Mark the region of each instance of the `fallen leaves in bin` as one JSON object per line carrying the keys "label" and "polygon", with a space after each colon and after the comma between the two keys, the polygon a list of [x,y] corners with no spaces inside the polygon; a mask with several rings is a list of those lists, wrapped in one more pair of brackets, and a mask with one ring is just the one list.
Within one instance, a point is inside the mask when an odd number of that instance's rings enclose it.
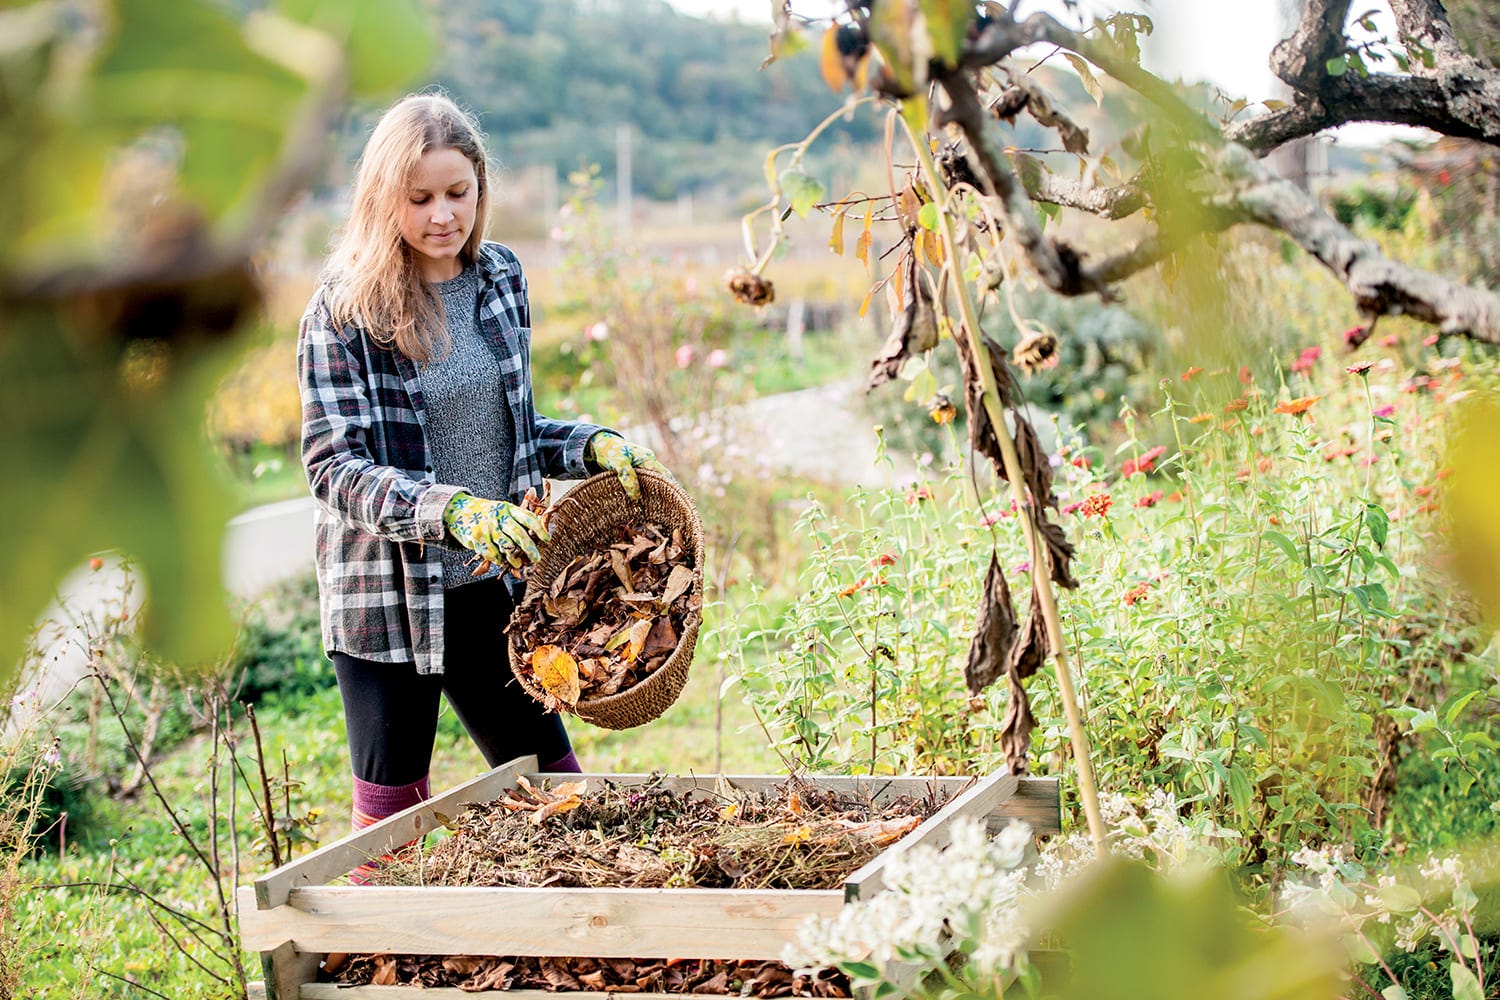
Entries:
{"label": "fallen leaves in bin", "polygon": [[518,639],[522,652],[522,668],[542,691],[549,710],[572,709],[578,702],[626,691],[659,669],[677,647],[688,614],[702,606],[692,554],[680,528],[668,530],[657,524],[630,522],[621,526],[613,540],[575,557],[543,590],[536,590],[517,610],[507,630]]}
{"label": "fallen leaves in bin", "polygon": [[852,996],[849,980],[836,969],[823,969],[810,973],[798,973],[778,961],[744,960],[498,956],[448,956],[379,954],[354,956],[334,979],[341,985],[368,985],[455,988],[467,992],[516,989],[626,993],[638,992],[744,996],[764,999],[784,997],[844,998]]}

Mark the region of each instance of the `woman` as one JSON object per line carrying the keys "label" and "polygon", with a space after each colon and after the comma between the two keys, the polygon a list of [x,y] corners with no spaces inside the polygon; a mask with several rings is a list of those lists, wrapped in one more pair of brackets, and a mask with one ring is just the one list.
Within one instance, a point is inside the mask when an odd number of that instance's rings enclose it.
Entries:
{"label": "woman", "polygon": [[533,410],[529,362],[530,322],[526,283],[518,260],[507,247],[482,240],[491,187],[483,140],[474,121],[444,96],[425,94],[399,100],[379,120],[358,163],[349,217],[301,323],[299,342],[303,463],[317,507],[317,557],[323,641],[335,667],[344,706],[353,773],[353,820],[356,830],[425,799],[441,691],[491,766],[522,754],[536,754],[544,770],[580,770],[561,722],[510,681],[503,630],[520,583],[511,571],[535,559],[548,534],[536,516],[518,505],[528,488],[540,488],[544,477],[575,478],[610,468],[637,495],[636,466],[667,473],[650,452],[597,425],[544,418]]}

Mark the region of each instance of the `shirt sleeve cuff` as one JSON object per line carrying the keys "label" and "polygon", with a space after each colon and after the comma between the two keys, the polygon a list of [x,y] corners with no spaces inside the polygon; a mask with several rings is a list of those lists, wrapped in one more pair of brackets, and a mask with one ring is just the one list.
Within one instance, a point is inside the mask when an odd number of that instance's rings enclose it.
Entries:
{"label": "shirt sleeve cuff", "polygon": [[434,484],[426,489],[417,500],[416,519],[419,539],[443,545],[452,545],[442,515],[455,494],[463,491],[463,487],[444,484]]}
{"label": "shirt sleeve cuff", "polygon": [[603,470],[592,463],[587,462],[585,458],[588,443],[597,433],[606,432],[618,435],[619,432],[605,426],[593,424],[578,424],[570,431],[564,444],[563,455],[565,466],[571,477],[583,478]]}

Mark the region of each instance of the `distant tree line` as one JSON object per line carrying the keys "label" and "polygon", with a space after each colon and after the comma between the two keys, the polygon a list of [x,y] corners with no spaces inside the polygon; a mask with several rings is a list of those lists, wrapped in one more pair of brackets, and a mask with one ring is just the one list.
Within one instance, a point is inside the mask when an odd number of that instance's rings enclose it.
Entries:
{"label": "distant tree line", "polygon": [[[499,158],[510,168],[550,162],[563,172],[586,162],[600,163],[607,177],[613,177],[618,124],[633,125],[633,186],[639,193],[660,198],[718,183],[749,184],[760,176],[762,156],[774,144],[800,139],[831,109],[813,52],[757,69],[768,51],[768,29],[754,25],[710,21],[679,14],[662,0],[449,0],[431,9],[440,23],[441,50],[431,78],[480,115]],[[876,140],[880,124],[877,116],[863,115],[839,125],[824,149],[837,149],[843,139],[861,144]]]}

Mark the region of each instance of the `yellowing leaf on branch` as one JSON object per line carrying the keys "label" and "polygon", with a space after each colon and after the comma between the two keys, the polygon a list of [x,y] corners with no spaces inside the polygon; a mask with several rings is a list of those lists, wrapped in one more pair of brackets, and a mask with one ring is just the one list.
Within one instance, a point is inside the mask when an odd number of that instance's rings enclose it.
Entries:
{"label": "yellowing leaf on branch", "polygon": [[836,255],[842,256],[844,249],[843,227],[847,209],[841,209],[836,215],[833,224],[828,245],[831,251]]}
{"label": "yellowing leaf on branch", "polygon": [[845,68],[843,56],[839,49],[838,43],[839,25],[832,25],[823,35],[821,48],[820,67],[824,80],[832,91],[839,92],[849,81],[849,76]]}
{"label": "yellowing leaf on branch", "polygon": [[547,693],[569,707],[575,705],[580,695],[580,682],[577,662],[567,650],[555,645],[538,646],[532,655],[531,665],[537,681]]}
{"label": "yellowing leaf on branch", "polygon": [[[872,230],[873,210],[872,203],[867,203],[862,231],[856,241],[856,257],[865,267],[868,275],[870,269],[870,262],[869,258],[872,239]],[[863,315],[863,307],[860,314]]]}

